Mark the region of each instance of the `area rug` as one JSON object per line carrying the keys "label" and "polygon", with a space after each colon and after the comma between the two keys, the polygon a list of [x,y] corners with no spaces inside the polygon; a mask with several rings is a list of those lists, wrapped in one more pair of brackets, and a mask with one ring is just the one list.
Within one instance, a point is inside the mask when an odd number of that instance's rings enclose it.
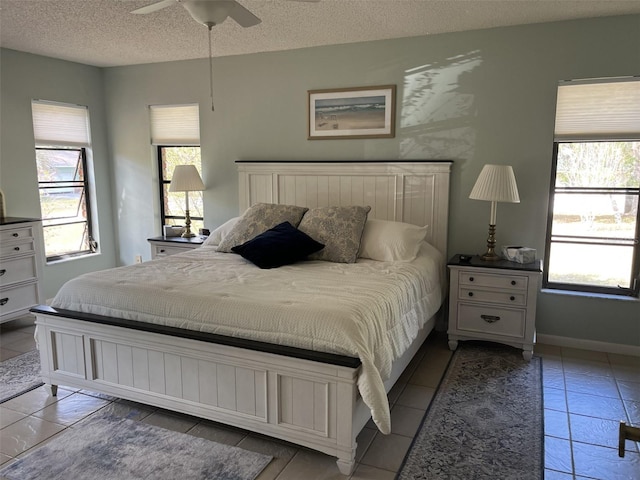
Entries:
{"label": "area rug", "polygon": [[219,444],[205,439],[118,417],[104,416],[68,429],[38,449],[0,471],[0,477],[12,480],[33,480],[37,479],[58,480],[81,479],[120,480],[165,480],[169,479],[192,480],[253,480],[266,467],[272,457],[244,450],[237,447]]}
{"label": "area rug", "polygon": [[40,377],[40,360],[38,350],[34,350],[9,359],[0,363],[0,404],[13,398],[36,388],[43,384]]}
{"label": "area rug", "polygon": [[476,342],[463,342],[455,352],[439,387],[397,475],[395,480],[462,479],[496,479],[541,480],[543,476],[543,409],[541,359],[534,356],[530,362],[524,361],[519,349]]}

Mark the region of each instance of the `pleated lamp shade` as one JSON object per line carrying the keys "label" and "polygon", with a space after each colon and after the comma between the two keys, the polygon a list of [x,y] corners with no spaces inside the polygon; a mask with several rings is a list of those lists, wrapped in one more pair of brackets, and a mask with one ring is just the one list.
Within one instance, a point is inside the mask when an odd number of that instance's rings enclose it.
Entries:
{"label": "pleated lamp shade", "polygon": [[470,199],[499,202],[518,203],[520,202],[516,180],[512,167],[507,165],[498,165],[487,164],[483,168],[469,196]]}
{"label": "pleated lamp shade", "polygon": [[193,165],[179,165],[175,167],[169,189],[170,192],[191,191],[202,191],[206,189],[201,178],[195,166]]}

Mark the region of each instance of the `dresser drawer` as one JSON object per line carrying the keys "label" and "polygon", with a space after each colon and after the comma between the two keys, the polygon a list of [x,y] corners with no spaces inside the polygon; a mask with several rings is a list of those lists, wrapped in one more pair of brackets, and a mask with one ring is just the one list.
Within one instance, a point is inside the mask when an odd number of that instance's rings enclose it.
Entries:
{"label": "dresser drawer", "polygon": [[0,245],[10,241],[15,241],[25,239],[31,239],[34,237],[33,230],[32,226],[22,226],[13,228],[0,230]]}
{"label": "dresser drawer", "polygon": [[0,257],[6,257],[31,253],[35,251],[34,243],[32,239],[25,239],[25,241],[19,242],[14,242],[7,244],[3,243],[0,244]]}
{"label": "dresser drawer", "polygon": [[30,308],[38,303],[38,297],[37,286],[36,282],[31,284],[23,285],[18,287],[8,288],[3,288],[0,292],[0,316],[2,316],[21,310]]}
{"label": "dresser drawer", "polygon": [[491,334],[496,335],[519,338],[520,339],[524,337],[525,330],[526,310],[520,309],[497,308],[495,307],[460,303],[458,306],[457,329],[462,331]]}
{"label": "dresser drawer", "polygon": [[488,303],[493,303],[503,305],[526,306],[527,302],[527,296],[526,291],[514,290],[510,291],[506,290],[486,290],[464,286],[460,288],[459,297],[460,300]]}
{"label": "dresser drawer", "polygon": [[528,277],[519,275],[508,275],[498,274],[480,273],[476,271],[467,270],[463,270],[458,273],[459,277],[459,284],[466,287],[473,286],[488,287],[504,289],[526,290],[528,285]]}
{"label": "dresser drawer", "polygon": [[28,257],[9,259],[0,261],[0,286],[3,286],[37,278],[36,261],[36,256],[30,256]]}

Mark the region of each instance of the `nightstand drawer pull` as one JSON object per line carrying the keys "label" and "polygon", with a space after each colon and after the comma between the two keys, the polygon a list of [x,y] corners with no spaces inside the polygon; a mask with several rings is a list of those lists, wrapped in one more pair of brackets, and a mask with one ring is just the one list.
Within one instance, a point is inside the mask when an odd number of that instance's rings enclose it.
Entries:
{"label": "nightstand drawer pull", "polygon": [[0,299],[0,306],[6,305],[9,300],[9,298],[7,297]]}
{"label": "nightstand drawer pull", "polygon": [[19,236],[19,233],[15,232],[11,235],[16,238]]}
{"label": "nightstand drawer pull", "polygon": [[472,282],[474,281],[474,277],[469,277],[469,281]]}
{"label": "nightstand drawer pull", "polygon": [[164,249],[160,249],[160,253],[164,253],[166,251]]}
{"label": "nightstand drawer pull", "polygon": [[488,323],[492,323],[496,322],[500,320],[500,316],[488,315],[484,315],[484,314],[480,316],[484,321]]}
{"label": "nightstand drawer pull", "polygon": [[510,296],[510,300],[513,301],[514,301],[516,297],[514,296]]}
{"label": "nightstand drawer pull", "polygon": [[473,292],[468,292],[468,296],[471,297],[474,295]]}
{"label": "nightstand drawer pull", "polygon": [[0,276],[2,276],[6,273],[6,269],[2,269],[1,271],[0,269]]}
{"label": "nightstand drawer pull", "polygon": [[514,280],[512,280],[511,283],[511,285],[515,286],[517,282]]}

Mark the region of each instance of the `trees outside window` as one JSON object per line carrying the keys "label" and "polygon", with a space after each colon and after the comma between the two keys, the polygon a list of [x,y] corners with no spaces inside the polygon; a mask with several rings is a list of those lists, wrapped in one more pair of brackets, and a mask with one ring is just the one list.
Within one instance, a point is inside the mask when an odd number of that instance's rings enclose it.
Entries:
{"label": "trees outside window", "polygon": [[545,270],[546,287],[628,295],[638,294],[638,245],[637,241],[640,221],[638,206],[640,195],[640,142],[557,142],[554,148],[554,177],[549,224],[547,264]]}
{"label": "trees outside window", "polygon": [[640,77],[619,77],[562,81],[558,85],[554,133],[553,156],[543,282],[544,288],[634,296],[638,296],[640,285],[640,215],[638,206],[640,198]]}
{"label": "trees outside window", "polygon": [[[160,178],[160,192],[161,220],[163,225],[184,225],[186,203],[185,192],[168,192],[174,168],[178,165],[194,165],[202,177],[201,166],[200,146],[158,146],[158,155]],[[189,193],[191,230],[197,233],[199,228],[203,228],[203,192],[195,191]]]}
{"label": "trees outside window", "polygon": [[[150,105],[151,143],[157,147],[159,191],[161,225],[184,225],[186,204],[185,192],[170,192],[169,188],[174,169],[179,165],[194,165],[202,178],[199,119],[199,107],[196,103],[182,105]],[[189,192],[191,228],[194,233],[203,227],[203,192]]]}

